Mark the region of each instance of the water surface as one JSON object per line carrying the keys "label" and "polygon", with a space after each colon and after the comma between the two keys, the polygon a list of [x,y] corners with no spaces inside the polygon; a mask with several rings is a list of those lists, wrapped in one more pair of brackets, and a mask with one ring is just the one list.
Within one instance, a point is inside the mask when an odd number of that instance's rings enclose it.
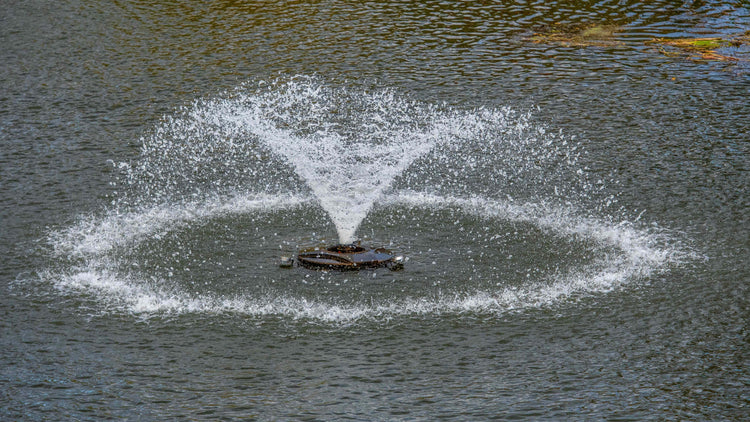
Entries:
{"label": "water surface", "polygon": [[[195,419],[326,420],[607,419],[630,420],[745,420],[748,413],[748,291],[750,80],[747,45],[720,50],[738,61],[701,60],[663,52],[647,41],[657,38],[739,36],[750,29],[750,9],[741,2],[317,2],[34,2],[8,3],[0,20],[0,211],[1,290],[0,416],[10,420]],[[403,272],[322,273],[278,268],[279,257],[304,247],[354,239],[388,247],[409,258]],[[535,32],[604,24],[618,28],[605,44],[584,46],[532,42]]]}

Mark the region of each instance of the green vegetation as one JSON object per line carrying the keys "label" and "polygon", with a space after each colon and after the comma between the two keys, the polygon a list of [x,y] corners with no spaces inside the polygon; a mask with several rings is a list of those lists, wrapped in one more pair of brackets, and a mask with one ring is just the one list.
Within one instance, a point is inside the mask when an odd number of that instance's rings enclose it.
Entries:
{"label": "green vegetation", "polygon": [[[690,38],[656,38],[646,41],[647,45],[655,46],[656,50],[663,55],[671,57],[681,57],[698,61],[722,61],[727,62],[748,61],[748,59],[734,56],[719,50],[744,45],[750,45],[750,30],[744,33],[724,38],[720,37]],[[553,24],[539,28],[527,40],[540,44],[554,44],[569,47],[608,47],[619,46],[623,44],[614,37],[622,28],[616,25],[595,24],[583,25]]]}
{"label": "green vegetation", "polygon": [[533,34],[529,39],[534,43],[555,44],[559,44],[564,46],[581,47],[597,46],[602,47],[622,45],[614,39],[614,34],[621,28],[615,25],[572,25],[554,24],[542,28]]}
{"label": "green vegetation", "polygon": [[718,49],[729,47],[736,47],[750,43],[750,32],[729,38],[712,37],[704,38],[679,38],[673,39],[657,38],[647,41],[646,44],[651,45],[655,45],[660,53],[672,57],[685,57],[692,60],[715,61],[726,61],[728,62],[745,60],[733,56],[717,52]]}

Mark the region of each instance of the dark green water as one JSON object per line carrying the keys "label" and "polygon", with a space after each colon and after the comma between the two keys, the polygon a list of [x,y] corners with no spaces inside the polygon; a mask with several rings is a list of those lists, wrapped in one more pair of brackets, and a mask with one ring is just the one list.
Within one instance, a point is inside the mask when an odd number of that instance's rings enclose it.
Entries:
{"label": "dark green water", "polygon": [[[490,420],[746,420],[750,414],[750,291],[750,46],[729,46],[717,52],[739,60],[710,60],[647,42],[655,38],[738,37],[750,29],[750,10],[744,2],[268,2],[6,2],[0,15],[0,344],[0,420]],[[339,274],[277,268],[279,257],[306,246],[335,243],[352,228],[365,243],[388,247],[408,258],[403,272],[381,270]],[[589,45],[532,42],[534,32],[608,24],[615,32]]]}

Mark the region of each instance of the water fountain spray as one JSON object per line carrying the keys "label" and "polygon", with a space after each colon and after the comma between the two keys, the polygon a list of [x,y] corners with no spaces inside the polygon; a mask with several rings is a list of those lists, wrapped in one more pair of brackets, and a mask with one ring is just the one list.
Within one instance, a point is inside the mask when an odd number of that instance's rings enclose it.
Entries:
{"label": "water fountain spray", "polygon": [[[548,132],[545,125],[532,122],[529,114],[506,108],[459,109],[408,100],[385,88],[374,92],[336,87],[305,77],[241,87],[217,98],[201,99],[168,115],[142,138],[141,155],[136,163],[117,163],[123,177],[117,180],[119,192],[101,215],[84,216],[77,224],[49,234],[56,266],[41,276],[63,294],[92,298],[100,308],[137,314],[234,312],[246,315],[274,315],[342,322],[382,316],[476,312],[501,313],[515,309],[544,306],[585,293],[608,292],[670,266],[684,257],[669,235],[612,218],[598,218],[602,201],[577,160],[581,145],[566,135]],[[363,219],[372,225],[372,240],[390,232],[390,244],[410,244],[408,272],[389,274],[385,283],[369,282],[378,273],[345,275],[277,270],[278,260],[274,246],[294,245],[295,251],[280,264],[325,269],[400,268],[404,260],[383,249],[368,247],[355,241]],[[332,242],[318,234],[330,218],[338,237]]]}

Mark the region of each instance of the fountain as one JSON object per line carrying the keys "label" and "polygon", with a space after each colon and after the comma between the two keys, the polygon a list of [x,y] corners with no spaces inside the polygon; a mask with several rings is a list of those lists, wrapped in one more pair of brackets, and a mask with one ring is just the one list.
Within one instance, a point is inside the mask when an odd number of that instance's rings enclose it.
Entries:
{"label": "fountain", "polygon": [[[297,260],[301,266],[308,268],[315,269],[354,270],[377,268],[380,267],[386,267],[393,270],[399,270],[403,269],[403,256],[394,256],[390,251],[383,248],[371,249],[358,244],[339,244],[322,249],[318,248],[312,248],[308,250],[301,251],[297,256]],[[289,266],[289,260],[282,260],[282,266]]]}
{"label": "fountain", "polygon": [[[299,77],[241,87],[215,98],[198,100],[168,116],[142,138],[142,154],[136,163],[115,163],[122,172],[110,205],[100,214],[82,217],[78,223],[49,235],[57,265],[42,275],[60,294],[92,298],[95,308],[146,315],[166,313],[238,313],[262,318],[267,315],[337,322],[418,314],[473,313],[493,315],[519,309],[548,306],[571,297],[608,292],[642,280],[685,257],[677,241],[659,227],[640,227],[635,218],[617,214],[616,199],[603,192],[601,183],[590,183],[579,161],[582,148],[573,138],[549,130],[526,114],[507,108],[463,110],[408,100],[387,89],[368,90],[331,86],[313,78]],[[356,239],[408,254],[407,272],[278,270],[280,254],[294,258],[303,267],[356,269],[384,265],[397,269],[405,262],[386,250],[355,244]]]}

